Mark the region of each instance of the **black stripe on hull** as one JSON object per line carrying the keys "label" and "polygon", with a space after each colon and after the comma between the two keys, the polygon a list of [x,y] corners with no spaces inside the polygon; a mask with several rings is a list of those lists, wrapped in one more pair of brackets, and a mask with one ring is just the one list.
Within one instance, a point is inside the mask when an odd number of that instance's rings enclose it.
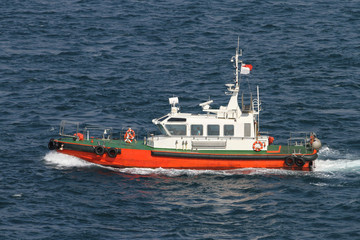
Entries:
{"label": "black stripe on hull", "polygon": [[[266,155],[268,154],[260,155],[231,155],[209,154],[199,154],[187,153],[171,152],[155,151],[151,151],[151,155],[153,156],[166,157],[189,158],[208,159],[214,159],[235,160],[279,160],[277,159],[283,160],[287,157],[292,155]],[[317,158],[317,154],[312,154],[314,155],[306,155],[302,158],[307,161],[311,161],[316,159]]]}
{"label": "black stripe on hull", "polygon": [[[60,148],[62,146],[63,149],[70,150],[85,152],[95,153],[94,152],[94,150],[96,146],[88,145],[74,144],[63,142],[58,141],[59,147],[57,148]],[[121,154],[121,150],[120,148],[116,148],[117,150],[117,154]],[[106,147],[105,147],[105,152],[110,148]]]}

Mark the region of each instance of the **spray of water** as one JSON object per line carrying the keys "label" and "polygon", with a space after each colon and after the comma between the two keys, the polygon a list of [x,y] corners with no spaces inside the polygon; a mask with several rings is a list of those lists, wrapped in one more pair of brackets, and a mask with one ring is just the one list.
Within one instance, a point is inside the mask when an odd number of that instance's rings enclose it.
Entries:
{"label": "spray of water", "polygon": [[49,166],[59,169],[65,169],[77,167],[81,168],[86,167],[91,167],[96,165],[91,163],[90,163],[79,158],[64,154],[53,151],[51,151],[46,154],[44,158],[46,164]]}
{"label": "spray of water", "polygon": [[320,172],[324,172],[355,171],[360,171],[360,157],[352,154],[343,154],[337,150],[332,149],[326,146],[320,150],[319,153],[319,157],[315,162],[315,171]]}

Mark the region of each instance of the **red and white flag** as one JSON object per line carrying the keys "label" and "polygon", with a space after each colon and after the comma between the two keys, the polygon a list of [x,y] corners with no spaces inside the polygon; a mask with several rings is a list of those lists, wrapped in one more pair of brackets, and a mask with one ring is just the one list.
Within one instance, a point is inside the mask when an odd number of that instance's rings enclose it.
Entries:
{"label": "red and white flag", "polygon": [[252,71],[253,66],[249,64],[242,64],[240,72],[240,74],[246,74],[244,75],[249,74],[250,74],[251,69]]}

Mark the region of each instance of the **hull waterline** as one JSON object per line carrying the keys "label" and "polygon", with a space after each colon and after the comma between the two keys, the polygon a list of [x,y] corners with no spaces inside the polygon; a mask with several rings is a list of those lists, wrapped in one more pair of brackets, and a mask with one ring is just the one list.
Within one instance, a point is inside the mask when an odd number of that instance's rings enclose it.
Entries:
{"label": "hull waterline", "polygon": [[105,152],[99,155],[92,151],[93,146],[86,146],[90,149],[85,150],[85,146],[81,144],[82,151],[69,148],[80,148],[75,144],[67,144],[67,148],[57,149],[58,152],[77,157],[86,161],[100,165],[118,168],[154,168],[177,169],[217,170],[226,170],[244,168],[259,168],[282,169],[301,170],[308,171],[313,169],[313,160],[318,156],[315,149],[313,153],[303,156],[306,160],[301,167],[293,163],[291,167],[286,164],[285,159],[290,155],[286,154],[213,154],[205,153],[183,152],[165,151],[149,150],[125,148],[121,149],[117,149],[117,153],[115,157],[111,157]]}

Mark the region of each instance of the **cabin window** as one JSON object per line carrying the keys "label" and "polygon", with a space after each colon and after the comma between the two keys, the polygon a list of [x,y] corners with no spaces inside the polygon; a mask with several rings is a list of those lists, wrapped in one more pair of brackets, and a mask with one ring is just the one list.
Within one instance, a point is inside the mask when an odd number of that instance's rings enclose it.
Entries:
{"label": "cabin window", "polygon": [[219,134],[219,125],[208,125],[207,128],[207,135],[210,136],[218,136]]}
{"label": "cabin window", "polygon": [[160,122],[164,120],[169,116],[166,115],[156,120]]}
{"label": "cabin window", "polygon": [[170,122],[186,122],[186,118],[171,118],[166,121]]}
{"label": "cabin window", "polygon": [[224,136],[234,136],[234,125],[224,125]]}
{"label": "cabin window", "polygon": [[165,126],[172,136],[173,135],[186,135],[186,125],[170,125],[169,124],[165,125]]}
{"label": "cabin window", "polygon": [[247,137],[251,137],[251,124],[249,123],[245,123],[244,126],[244,136]]}
{"label": "cabin window", "polygon": [[161,124],[157,124],[158,127],[162,135],[167,135],[167,134],[164,128]]}
{"label": "cabin window", "polygon": [[203,125],[191,125],[191,135],[194,136],[202,136],[203,134]]}

